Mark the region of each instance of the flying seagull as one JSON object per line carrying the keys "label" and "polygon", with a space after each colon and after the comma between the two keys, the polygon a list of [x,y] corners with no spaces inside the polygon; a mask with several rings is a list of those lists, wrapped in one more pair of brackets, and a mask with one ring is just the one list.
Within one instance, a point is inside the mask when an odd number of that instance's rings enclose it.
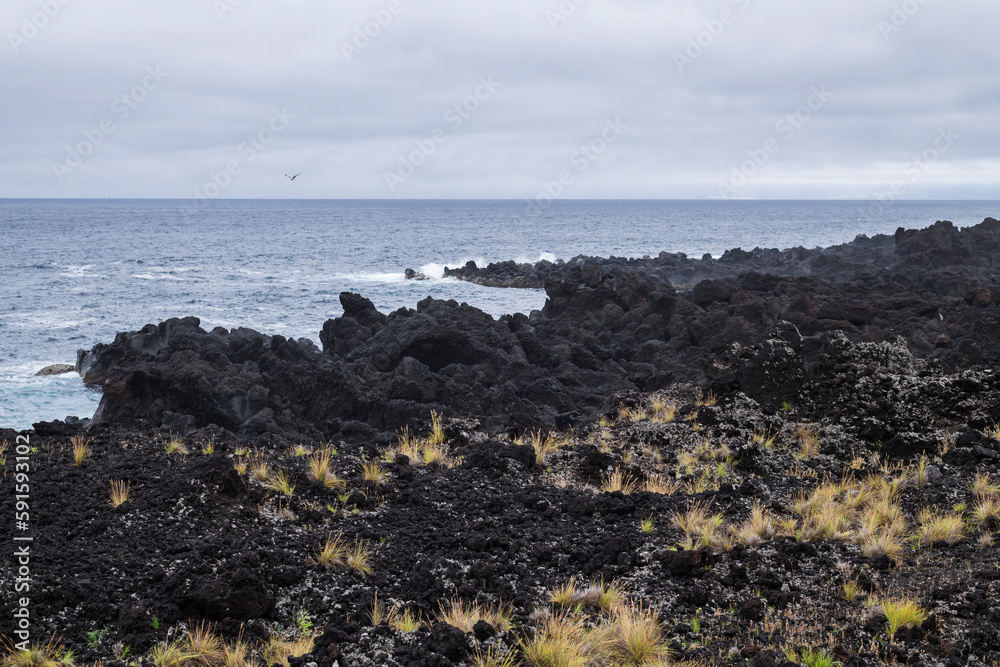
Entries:
{"label": "flying seagull", "polygon": [[285,174],[285,177],[289,179],[291,181],[293,181],[301,174],[299,173],[296,174],[292,176],[287,176],[289,175]]}

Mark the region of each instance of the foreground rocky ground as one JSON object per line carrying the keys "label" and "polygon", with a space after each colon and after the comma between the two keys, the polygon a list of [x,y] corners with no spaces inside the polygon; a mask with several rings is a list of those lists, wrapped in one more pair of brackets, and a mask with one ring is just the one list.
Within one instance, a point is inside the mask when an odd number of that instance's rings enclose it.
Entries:
{"label": "foreground rocky ground", "polygon": [[[666,283],[592,268],[549,282],[545,312],[496,321],[460,304],[427,301],[417,310],[381,315],[357,295],[344,295],[345,315],[324,326],[324,350],[243,330],[203,332],[194,320],[176,320],[129,334],[81,356],[81,370],[104,387],[105,399],[93,423],[40,423],[30,436],[31,588],[32,636],[74,649],[76,663],[183,665],[579,665],[1000,664],[1000,573],[994,536],[1000,525],[1000,373],[995,367],[995,259],[985,250],[999,229],[988,221],[973,232],[982,249],[969,272],[960,264],[854,284],[754,274],[678,292]],[[15,432],[5,431],[0,516],[15,516]],[[927,233],[948,236],[968,246],[967,231],[942,226]],[[0,560],[0,581],[13,582],[17,564]],[[15,594],[7,584],[0,592],[3,609],[15,609]],[[14,620],[0,616],[0,635],[14,638]]]}

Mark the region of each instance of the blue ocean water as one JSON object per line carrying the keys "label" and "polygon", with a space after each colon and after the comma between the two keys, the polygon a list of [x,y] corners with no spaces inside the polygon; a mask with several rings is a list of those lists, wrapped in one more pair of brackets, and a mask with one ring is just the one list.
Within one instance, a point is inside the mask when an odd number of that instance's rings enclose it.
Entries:
{"label": "blue ocean water", "polygon": [[[539,309],[545,301],[542,291],[485,288],[440,277],[445,266],[504,260],[567,259],[577,254],[636,256],[664,251],[717,255],[729,248],[824,246],[850,241],[859,234],[893,233],[897,227],[923,227],[943,218],[965,227],[1000,215],[1000,202],[898,202],[880,206],[870,202],[640,201],[558,201],[536,208],[519,201],[226,200],[192,213],[188,202],[169,200],[0,200],[0,228],[4,245],[0,265],[0,427],[29,428],[32,422],[72,416],[90,417],[100,395],[83,387],[78,376],[34,377],[34,372],[51,363],[74,363],[77,349],[112,340],[115,333],[176,316],[197,315],[206,328],[246,326],[268,333],[317,339],[324,320],[340,314],[339,293],[348,289],[367,296],[385,313],[429,296],[465,301],[495,315]],[[406,267],[422,271],[434,279],[415,283],[402,278]]]}

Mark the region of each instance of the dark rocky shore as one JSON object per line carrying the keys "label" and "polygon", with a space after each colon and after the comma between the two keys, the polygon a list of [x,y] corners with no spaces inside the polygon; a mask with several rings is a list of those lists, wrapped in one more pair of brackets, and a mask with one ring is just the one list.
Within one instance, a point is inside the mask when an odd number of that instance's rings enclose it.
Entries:
{"label": "dark rocky shore", "polygon": [[[108,667],[144,662],[162,667],[282,663],[292,667],[395,665],[878,665],[995,665],[1000,661],[1000,569],[994,533],[1000,526],[1000,222],[990,219],[967,230],[945,223],[823,250],[731,251],[717,261],[662,254],[657,259],[467,266],[452,275],[483,284],[545,288],[549,300],[541,311],[495,319],[468,305],[430,299],[385,316],[360,294],[342,294],[344,314],[323,324],[321,346],[243,329],[204,331],[196,318],[167,320],[80,353],[77,370],[105,393],[94,420],[39,423],[31,433],[32,617],[32,637],[75,649],[77,664],[103,660]],[[7,430],[0,515],[14,516],[14,432]],[[242,660],[194,654],[201,621]],[[642,659],[626,650],[628,631],[642,625],[652,648]],[[129,501],[110,507],[111,482],[127,484]],[[914,603],[917,616],[893,625],[902,600]],[[317,554],[329,538],[357,551],[349,553]],[[10,558],[0,561],[0,580],[13,582],[16,568]],[[440,609],[457,601],[469,613],[441,618]],[[0,616],[0,635],[14,638],[14,620]],[[548,661],[535,650],[565,640]],[[3,608],[15,608],[14,591],[2,587]]]}

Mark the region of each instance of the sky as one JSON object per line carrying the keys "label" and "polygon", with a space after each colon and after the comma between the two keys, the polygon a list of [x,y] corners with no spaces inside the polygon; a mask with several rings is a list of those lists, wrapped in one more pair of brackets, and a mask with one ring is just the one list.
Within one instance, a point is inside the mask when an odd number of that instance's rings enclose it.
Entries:
{"label": "sky", "polygon": [[284,0],[6,0],[0,14],[0,197],[229,198],[496,198],[1000,199],[1000,56],[995,35],[1000,9],[995,0],[701,0]]}

